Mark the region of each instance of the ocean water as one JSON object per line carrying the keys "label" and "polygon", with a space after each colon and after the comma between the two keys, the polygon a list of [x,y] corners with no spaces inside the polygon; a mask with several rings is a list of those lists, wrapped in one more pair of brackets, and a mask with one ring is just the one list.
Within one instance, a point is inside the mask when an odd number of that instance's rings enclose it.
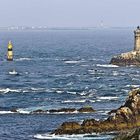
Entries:
{"label": "ocean water", "polygon": [[[48,134],[66,121],[76,121],[81,122],[85,119],[90,118],[101,119],[105,119],[108,117],[108,113],[111,109],[115,109],[122,105],[127,97],[130,90],[134,88],[140,87],[140,71],[139,67],[130,66],[128,67],[120,67],[109,64],[111,57],[117,54],[128,51],[133,50],[133,29],[120,29],[104,29],[82,30],[59,30],[37,31],[28,31],[18,32],[12,31],[0,32],[0,140],[16,140],[55,139],[67,139],[74,140],[81,139],[85,140],[89,139],[107,140],[111,139],[114,135],[113,133],[105,134],[92,134],[65,136],[67,135],[60,136],[56,136]],[[96,111],[95,113],[77,114],[79,113],[67,114],[30,114],[32,110],[42,109],[46,110],[51,109],[58,109],[66,107],[69,108],[79,108],[87,105],[92,106]],[[14,62],[7,62],[6,60],[7,44],[9,40],[12,40],[14,48]],[[17,108],[19,113],[13,113],[9,110],[13,108]],[[14,68],[18,75],[11,73]]]}

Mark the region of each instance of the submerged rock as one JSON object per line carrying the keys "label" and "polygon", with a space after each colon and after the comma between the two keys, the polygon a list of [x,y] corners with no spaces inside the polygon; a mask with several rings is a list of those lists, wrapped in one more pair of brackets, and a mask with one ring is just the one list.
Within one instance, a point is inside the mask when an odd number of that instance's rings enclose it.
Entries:
{"label": "submerged rock", "polygon": [[[117,131],[129,129],[140,127],[140,89],[135,89],[129,93],[129,96],[123,106],[122,106],[117,109],[110,112],[110,116],[105,120],[102,120],[98,121],[94,119],[88,119],[83,121],[81,125],[77,122],[65,122],[57,129],[52,133],[55,134],[81,134],[85,133],[104,132]],[[74,125],[75,124],[79,127],[74,127]]]}

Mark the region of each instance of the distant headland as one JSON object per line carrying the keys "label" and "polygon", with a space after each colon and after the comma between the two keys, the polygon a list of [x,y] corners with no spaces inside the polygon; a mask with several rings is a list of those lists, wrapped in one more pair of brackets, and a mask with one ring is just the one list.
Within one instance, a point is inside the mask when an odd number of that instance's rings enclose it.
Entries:
{"label": "distant headland", "polygon": [[118,65],[120,66],[133,65],[140,66],[140,27],[138,26],[136,30],[134,32],[134,49],[132,51],[120,54],[120,55],[115,56],[111,59],[110,64]]}

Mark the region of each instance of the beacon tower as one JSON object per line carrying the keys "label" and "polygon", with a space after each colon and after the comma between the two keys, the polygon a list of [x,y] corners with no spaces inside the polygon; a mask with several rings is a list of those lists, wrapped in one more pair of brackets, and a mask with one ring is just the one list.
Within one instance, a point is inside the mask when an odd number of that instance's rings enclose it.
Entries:
{"label": "beacon tower", "polygon": [[8,46],[7,59],[9,61],[13,61],[13,46],[11,42],[12,41],[9,41]]}
{"label": "beacon tower", "polygon": [[134,38],[135,36],[134,41],[134,51],[140,51],[140,27],[138,26],[136,30],[134,32]]}

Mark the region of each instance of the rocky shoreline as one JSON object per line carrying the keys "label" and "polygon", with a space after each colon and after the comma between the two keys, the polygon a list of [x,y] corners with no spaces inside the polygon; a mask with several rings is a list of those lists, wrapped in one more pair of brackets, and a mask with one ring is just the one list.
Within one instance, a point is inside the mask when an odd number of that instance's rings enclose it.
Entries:
{"label": "rocky shoreline", "polygon": [[129,92],[129,95],[126,101],[122,106],[117,109],[110,111],[110,113],[109,117],[105,120],[100,120],[98,121],[94,119],[90,119],[84,120],[81,124],[77,122],[65,122],[57,129],[52,132],[52,134],[60,135],[65,134],[71,135],[72,134],[76,134],[95,133],[107,132],[118,131],[129,130],[131,129],[140,127],[140,89],[136,89]]}

